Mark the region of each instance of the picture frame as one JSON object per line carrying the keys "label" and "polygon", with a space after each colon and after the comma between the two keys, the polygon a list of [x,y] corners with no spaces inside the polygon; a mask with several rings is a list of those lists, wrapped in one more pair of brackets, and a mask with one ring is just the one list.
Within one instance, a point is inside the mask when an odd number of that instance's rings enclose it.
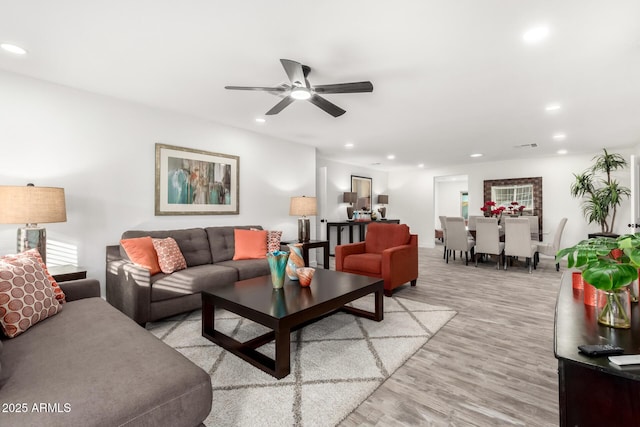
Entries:
{"label": "picture frame", "polygon": [[357,200],[354,209],[359,210],[367,211],[371,211],[372,203],[372,178],[354,175],[351,175],[351,191],[357,193]]}
{"label": "picture frame", "polygon": [[155,148],[155,215],[224,215],[239,214],[239,156],[230,155],[156,143]]}

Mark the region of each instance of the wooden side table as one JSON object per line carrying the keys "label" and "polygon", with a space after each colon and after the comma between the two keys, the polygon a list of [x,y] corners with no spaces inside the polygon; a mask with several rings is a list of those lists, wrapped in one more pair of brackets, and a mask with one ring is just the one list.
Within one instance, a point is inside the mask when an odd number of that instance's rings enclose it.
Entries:
{"label": "wooden side table", "polygon": [[87,270],[83,267],[72,265],[62,265],[58,266],[47,267],[48,271],[57,282],[63,282],[72,280],[85,279],[87,276]]}
{"label": "wooden side table", "polygon": [[323,248],[324,269],[329,269],[329,240],[311,240],[307,242],[290,241],[288,242],[280,242],[285,245],[290,244],[295,244],[297,243],[302,244],[302,250],[303,258],[305,266],[309,266],[309,249]]}

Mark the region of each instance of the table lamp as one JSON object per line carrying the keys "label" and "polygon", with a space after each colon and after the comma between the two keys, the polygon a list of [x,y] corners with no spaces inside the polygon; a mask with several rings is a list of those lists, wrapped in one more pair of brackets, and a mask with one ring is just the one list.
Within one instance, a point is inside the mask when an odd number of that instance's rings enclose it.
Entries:
{"label": "table lamp", "polygon": [[378,211],[380,214],[382,219],[385,219],[386,215],[386,207],[383,205],[388,204],[389,199],[389,195],[384,195],[380,194],[382,195],[378,195],[378,204],[380,204],[383,206],[378,209]]}
{"label": "table lamp", "polygon": [[306,215],[317,215],[317,204],[316,197],[310,197],[302,196],[300,197],[291,197],[289,215],[294,216],[299,216],[298,221],[298,238],[299,242],[308,242],[310,239],[310,222]]}
{"label": "table lamp", "polygon": [[354,210],[353,205],[357,200],[357,193],[355,192],[344,192],[343,195],[343,203],[350,203],[350,206],[347,207],[347,216],[349,220],[353,220],[353,214]]}
{"label": "table lamp", "polygon": [[32,184],[25,186],[0,186],[0,223],[9,224],[26,224],[17,230],[17,251],[20,252],[37,247],[44,263],[46,263],[46,228],[37,225],[44,223],[67,222],[64,189],[52,187],[37,187]]}

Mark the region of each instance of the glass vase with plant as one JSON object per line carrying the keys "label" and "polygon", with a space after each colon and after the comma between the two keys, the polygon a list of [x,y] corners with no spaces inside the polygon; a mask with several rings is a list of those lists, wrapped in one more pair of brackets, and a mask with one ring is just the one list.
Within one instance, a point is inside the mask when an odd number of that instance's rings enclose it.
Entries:
{"label": "glass vase with plant", "polygon": [[571,247],[561,249],[556,256],[557,261],[566,256],[569,268],[575,267],[581,270],[584,281],[603,292],[603,297],[597,300],[598,322],[611,326],[621,328],[630,328],[629,285],[638,278],[638,269],[640,265],[640,234],[629,234],[617,238],[601,237],[596,237],[584,240]]}

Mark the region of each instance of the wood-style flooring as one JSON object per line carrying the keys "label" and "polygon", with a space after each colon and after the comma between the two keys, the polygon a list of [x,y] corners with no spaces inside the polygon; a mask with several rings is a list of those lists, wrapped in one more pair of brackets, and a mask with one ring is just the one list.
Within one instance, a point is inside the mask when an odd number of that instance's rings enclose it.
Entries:
{"label": "wood-style flooring", "polygon": [[480,263],[477,269],[471,261],[466,267],[463,259],[450,260],[448,265],[442,258],[442,245],[432,249],[420,249],[420,276],[416,287],[402,286],[394,295],[436,305],[445,305],[459,313],[351,414],[340,425],[350,426],[558,426],[558,394],[557,363],[553,353],[553,335],[555,302],[562,274],[567,268],[562,265],[559,273],[552,258],[542,258],[537,270],[530,274],[524,265],[510,267],[507,271],[495,269],[495,262]]}

